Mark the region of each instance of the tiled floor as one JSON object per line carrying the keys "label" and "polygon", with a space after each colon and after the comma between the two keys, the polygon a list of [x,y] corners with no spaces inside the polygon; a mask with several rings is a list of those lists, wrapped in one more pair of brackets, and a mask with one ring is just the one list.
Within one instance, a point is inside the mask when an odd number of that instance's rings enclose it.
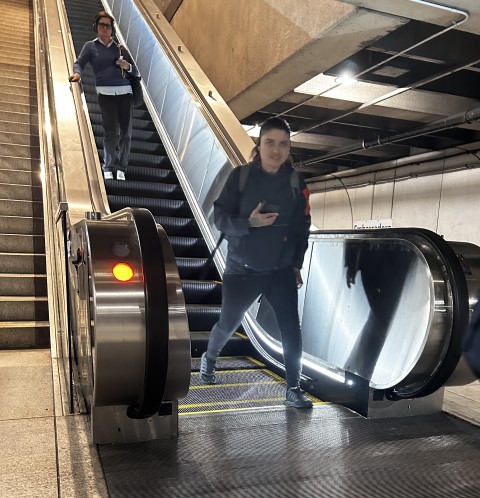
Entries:
{"label": "tiled floor", "polygon": [[465,386],[457,387],[450,387],[445,389],[444,407],[444,411],[452,415],[467,421],[473,424],[480,426],[480,382],[478,380]]}
{"label": "tiled floor", "polygon": [[108,494],[96,449],[89,441],[88,421],[85,415],[63,416],[58,402],[54,403],[52,364],[49,350],[26,350],[22,351],[0,351],[0,498],[53,498],[57,497],[94,498],[107,498]]}
{"label": "tiled floor", "polygon": [[[87,417],[79,415],[63,415],[58,395],[55,388],[56,382],[52,373],[52,364],[49,350],[27,350],[23,351],[0,351],[0,493],[0,497],[17,498],[63,498],[67,497],[82,498],[107,498],[108,494],[96,447],[91,442]],[[444,407],[446,412],[480,426],[480,381],[465,386],[446,389]]]}

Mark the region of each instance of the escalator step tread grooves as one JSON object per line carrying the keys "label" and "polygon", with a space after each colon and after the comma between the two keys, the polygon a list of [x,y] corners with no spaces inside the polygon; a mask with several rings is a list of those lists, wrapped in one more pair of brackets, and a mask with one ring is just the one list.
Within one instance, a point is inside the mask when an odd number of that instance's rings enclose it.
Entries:
{"label": "escalator step tread grooves", "polygon": [[[165,214],[169,215],[173,215],[177,214],[182,217],[189,216],[191,213],[190,209],[186,201],[184,201],[173,199],[158,199],[127,196],[108,195],[108,199],[110,204],[111,209],[115,211],[127,206],[135,208],[145,208],[150,210],[153,215]],[[114,183],[117,180],[113,180]]]}
{"label": "escalator step tread grooves", "polygon": [[[179,184],[175,172],[171,169],[164,169],[147,167],[131,166],[128,169],[128,175],[131,180],[142,181],[147,181],[151,182],[159,180],[163,183],[174,183]],[[170,165],[168,158],[166,161]]]}
{"label": "escalator step tread grooves", "polygon": [[177,236],[173,236],[169,238],[169,239],[172,244],[178,245],[184,247],[207,247],[204,239],[200,237]]}
{"label": "escalator step tread grooves", "polygon": [[221,284],[207,281],[202,282],[194,281],[182,281],[182,287],[186,303],[188,304],[192,303],[197,304],[208,304],[211,302],[219,302],[221,299]]}
{"label": "escalator step tread grooves", "polygon": [[[217,359],[216,368],[218,370],[225,370],[223,371],[234,370],[262,371],[267,367],[260,362],[253,359],[247,356],[241,356],[233,357],[226,355],[222,355]],[[192,357],[191,363],[192,365],[192,371],[198,372],[200,369],[200,357]]]}
{"label": "escalator step tread grooves", "polygon": [[200,237],[200,231],[197,224],[193,218],[179,217],[155,216],[155,221],[159,224],[172,230],[181,230],[183,235],[190,236],[184,232],[190,231],[196,235],[189,235],[191,236]]}
{"label": "escalator step tread grooves", "polygon": [[[207,258],[176,258],[177,265],[179,273],[181,279],[188,279],[198,277],[199,272],[204,272],[207,262]],[[209,264],[209,269],[205,276],[206,279],[213,280],[219,280],[220,278],[218,272],[215,267]]]}
{"label": "escalator step tread grooves", "polygon": [[[185,296],[188,321],[192,337],[192,351],[199,357],[206,348],[210,330],[219,317],[221,306],[221,286],[218,271],[208,258],[209,252],[198,225],[189,206],[161,139],[145,105],[134,109],[130,161],[126,175],[127,181],[110,180],[106,182],[106,189],[112,213],[127,206],[134,208],[145,208],[151,211],[157,223],[163,227],[169,238],[175,257]],[[65,0],[65,6],[69,20],[75,51],[79,53],[85,42],[93,39],[92,20],[103,7],[99,0],[85,0],[80,3],[73,0]],[[87,67],[82,78],[82,87],[89,111],[92,127],[101,163],[103,155],[103,133],[102,118],[95,88],[95,79],[91,68]],[[252,353],[252,345],[242,336],[235,335],[224,348],[226,354],[232,356],[247,356]],[[198,280],[208,264],[209,269],[204,281]]]}
{"label": "escalator step tread grooves", "polygon": [[[164,149],[163,145],[146,142],[140,142],[132,139],[131,146],[131,152],[133,153],[137,152],[146,153],[157,155],[157,154],[161,155],[165,155],[166,153],[165,149]],[[98,149],[103,149],[103,138],[99,137],[95,137],[95,141]]]}
{"label": "escalator step tread grooves", "polygon": [[180,185],[160,183],[156,183],[136,181],[130,181],[130,173],[127,171],[127,182],[111,182],[108,187],[108,193],[114,195],[122,195],[139,194],[147,198],[152,198],[156,199],[159,195],[164,199],[170,199],[185,200],[185,196],[180,186]]}

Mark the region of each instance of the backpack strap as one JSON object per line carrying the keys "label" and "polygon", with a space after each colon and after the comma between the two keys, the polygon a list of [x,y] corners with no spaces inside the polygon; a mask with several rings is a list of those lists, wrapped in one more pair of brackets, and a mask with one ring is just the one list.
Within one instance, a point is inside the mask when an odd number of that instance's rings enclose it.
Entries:
{"label": "backpack strap", "polygon": [[291,176],[290,181],[292,192],[294,199],[300,192],[300,185],[299,174],[294,170],[293,169]]}
{"label": "backpack strap", "polygon": [[220,235],[215,247],[214,248],[207,259],[203,268],[199,276],[199,280],[204,280],[206,277],[209,271],[213,266],[213,259],[216,252],[225,238],[225,233],[222,232]]}
{"label": "backpack strap", "polygon": [[245,187],[250,170],[251,166],[251,162],[240,166],[239,181],[239,189],[240,193],[242,193]]}

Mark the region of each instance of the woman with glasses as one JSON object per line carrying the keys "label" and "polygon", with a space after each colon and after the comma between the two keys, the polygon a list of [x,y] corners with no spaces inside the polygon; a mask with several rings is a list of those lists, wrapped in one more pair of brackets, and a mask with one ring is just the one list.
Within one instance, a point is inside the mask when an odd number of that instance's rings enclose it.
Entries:
{"label": "woman with glasses", "polygon": [[92,66],[95,77],[98,100],[101,109],[104,132],[104,140],[103,169],[105,180],[114,180],[114,173],[117,180],[124,180],[129,158],[131,143],[133,107],[132,87],[125,73],[138,77],[138,70],[133,62],[129,62],[122,57],[120,49],[113,39],[115,32],[115,22],[113,17],[105,11],[101,11],[96,15],[93,27],[98,36],[94,40],[86,42],[74,64],[73,73],[68,80],[72,82],[79,82],[88,62]]}

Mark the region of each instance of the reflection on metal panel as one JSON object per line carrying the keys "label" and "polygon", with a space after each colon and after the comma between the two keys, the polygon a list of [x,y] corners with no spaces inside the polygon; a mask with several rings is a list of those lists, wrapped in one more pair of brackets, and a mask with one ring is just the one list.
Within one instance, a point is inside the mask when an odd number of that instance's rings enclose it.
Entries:
{"label": "reflection on metal panel", "polygon": [[412,369],[427,338],[432,313],[433,291],[429,269],[423,256],[410,242],[398,240],[367,240],[357,241],[320,240],[314,243],[307,292],[305,298],[302,329],[317,332],[306,335],[304,339],[304,353],[313,358],[320,358],[329,363],[371,380],[372,386],[381,387],[397,384]]}

